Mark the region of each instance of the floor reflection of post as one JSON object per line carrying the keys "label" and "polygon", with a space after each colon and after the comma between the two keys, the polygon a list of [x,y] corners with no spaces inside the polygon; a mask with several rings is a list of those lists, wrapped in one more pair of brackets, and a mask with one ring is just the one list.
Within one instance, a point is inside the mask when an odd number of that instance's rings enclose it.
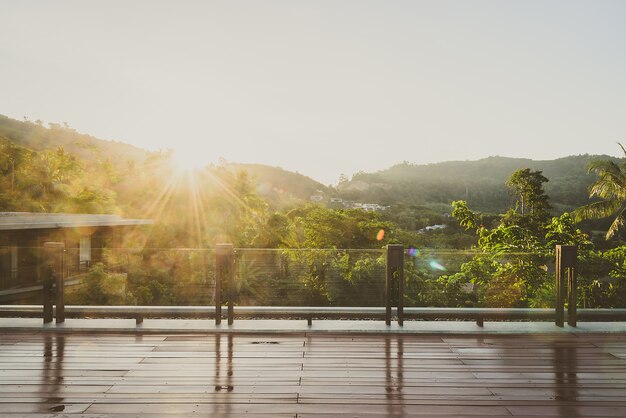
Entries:
{"label": "floor reflection of post", "polygon": [[[214,384],[215,392],[218,394],[221,388],[220,381],[221,356],[220,344],[221,340],[221,336],[218,332],[214,336],[215,363],[215,375]],[[218,416],[220,412],[219,409],[219,402],[213,402],[213,411],[212,416]]]}
{"label": "floor reflection of post", "polygon": [[233,335],[228,333],[228,357],[227,384],[227,391],[229,392],[233,391],[234,387],[232,384],[233,368]]}
{"label": "floor reflection of post", "polygon": [[570,346],[571,342],[567,342],[568,346],[561,346],[559,341],[555,341],[553,348],[554,352],[555,378],[555,399],[558,404],[559,415],[565,417],[577,417],[581,416],[577,408],[578,384],[577,374],[578,368],[578,358],[577,347]]}
{"label": "floor reflection of post", "polygon": [[385,354],[386,376],[386,387],[385,385],[386,394],[387,416],[395,416],[402,415],[404,402],[403,397],[403,340],[400,336],[396,338],[396,345],[397,351],[395,369],[395,378],[394,378],[391,349],[391,338],[389,337],[385,338]]}
{"label": "floor reflection of post", "polygon": [[[231,392],[234,390],[233,381],[233,352],[234,346],[233,335],[229,334],[227,337],[228,346],[227,347],[227,366],[225,384],[221,384],[224,382],[221,375],[221,363],[222,359],[221,346],[221,335],[216,333],[215,338],[215,390],[216,394],[222,393],[226,394]],[[224,402],[223,404],[216,401],[213,405],[213,416],[228,415],[231,413],[232,402]],[[224,410],[219,408],[223,406]]]}
{"label": "floor reflection of post", "polygon": [[403,354],[404,346],[402,337],[398,337],[397,340],[398,349],[397,366],[397,385],[399,398],[401,406],[403,403],[403,391],[404,387],[403,370]]}
{"label": "floor reflection of post", "polygon": [[221,336],[219,333],[214,335],[215,341],[215,391],[219,391],[221,389],[220,380],[221,357],[221,351],[220,346],[221,340]]}
{"label": "floor reflection of post", "polygon": [[[45,412],[60,412],[65,409],[64,398],[60,396],[60,390],[63,384],[64,378],[63,362],[64,358],[65,336],[58,336],[46,335],[44,340],[43,365],[41,391],[42,399],[44,399],[46,404],[57,404],[48,408]],[[52,350],[55,345],[57,350]]]}

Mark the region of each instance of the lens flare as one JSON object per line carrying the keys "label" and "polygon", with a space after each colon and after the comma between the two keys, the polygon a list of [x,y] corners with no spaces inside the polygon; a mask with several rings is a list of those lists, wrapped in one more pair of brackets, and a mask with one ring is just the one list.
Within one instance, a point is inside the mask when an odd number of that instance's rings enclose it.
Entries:
{"label": "lens flare", "polygon": [[417,257],[419,254],[419,250],[412,246],[407,250],[407,254],[412,257]]}
{"label": "lens flare", "polygon": [[431,260],[429,263],[430,267],[434,270],[446,271],[447,269],[442,265],[436,261],[435,260]]}
{"label": "lens flare", "polygon": [[377,234],[376,238],[379,242],[380,241],[384,238],[385,232],[382,228]]}

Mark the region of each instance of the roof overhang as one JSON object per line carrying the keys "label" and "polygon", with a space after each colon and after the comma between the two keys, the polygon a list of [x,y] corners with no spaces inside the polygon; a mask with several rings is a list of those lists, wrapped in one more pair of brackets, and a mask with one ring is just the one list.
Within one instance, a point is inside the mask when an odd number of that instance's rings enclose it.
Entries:
{"label": "roof overhang", "polygon": [[0,212],[0,231],[17,230],[52,229],[94,227],[113,227],[130,226],[149,225],[153,224],[153,220],[141,219],[125,219],[118,215],[88,214],[70,214],[48,213],[14,212]]}

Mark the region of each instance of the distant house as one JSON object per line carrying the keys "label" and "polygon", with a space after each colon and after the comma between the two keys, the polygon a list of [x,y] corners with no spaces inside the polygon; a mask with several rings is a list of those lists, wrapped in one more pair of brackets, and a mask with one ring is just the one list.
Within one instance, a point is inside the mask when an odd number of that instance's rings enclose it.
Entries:
{"label": "distant house", "polygon": [[102,260],[102,249],[108,245],[120,246],[122,235],[127,228],[151,224],[151,220],[135,219],[124,219],[117,215],[29,213],[21,212],[0,212],[0,291],[11,288],[29,286],[41,283],[45,268],[42,264],[43,249],[45,242],[62,242],[65,246],[65,275],[86,270],[91,264]]}
{"label": "distant house", "polygon": [[387,210],[390,206],[384,206],[377,204],[367,203],[363,203],[362,205],[362,209],[366,211],[370,211],[374,212]]}
{"label": "distant house", "polygon": [[434,225],[427,226],[423,228],[422,228],[417,231],[419,233],[424,233],[443,229],[447,227],[447,225],[443,224],[436,224]]}
{"label": "distant house", "polygon": [[352,208],[361,209],[368,212],[378,212],[386,210],[390,208],[390,206],[385,206],[377,204],[371,203],[349,202],[344,202],[344,206],[348,208]]}

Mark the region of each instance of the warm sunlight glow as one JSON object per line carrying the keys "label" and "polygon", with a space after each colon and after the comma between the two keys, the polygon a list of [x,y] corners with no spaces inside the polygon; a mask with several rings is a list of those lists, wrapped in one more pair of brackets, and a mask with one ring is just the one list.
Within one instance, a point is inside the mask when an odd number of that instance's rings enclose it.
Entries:
{"label": "warm sunlight glow", "polygon": [[204,168],[209,163],[209,159],[205,150],[193,147],[180,147],[173,150],[172,160],[176,168],[182,171],[191,171]]}

